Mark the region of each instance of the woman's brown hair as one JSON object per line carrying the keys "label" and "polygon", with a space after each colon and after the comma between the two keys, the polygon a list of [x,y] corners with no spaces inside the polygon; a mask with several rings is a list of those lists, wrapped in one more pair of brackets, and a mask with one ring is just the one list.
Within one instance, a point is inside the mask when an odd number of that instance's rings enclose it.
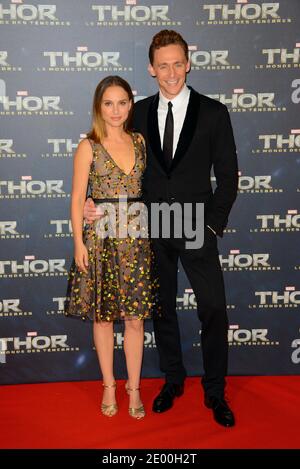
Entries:
{"label": "woman's brown hair", "polygon": [[128,96],[128,98],[132,103],[127,120],[124,124],[124,129],[127,133],[132,130],[132,122],[133,106],[134,100],[132,91],[130,86],[127,81],[122,78],[118,76],[108,76],[102,80],[97,86],[94,95],[93,101],[92,124],[92,129],[88,132],[87,137],[98,143],[101,142],[106,135],[105,123],[104,122],[101,113],[101,104],[104,92],[111,86],[119,86],[124,89]]}

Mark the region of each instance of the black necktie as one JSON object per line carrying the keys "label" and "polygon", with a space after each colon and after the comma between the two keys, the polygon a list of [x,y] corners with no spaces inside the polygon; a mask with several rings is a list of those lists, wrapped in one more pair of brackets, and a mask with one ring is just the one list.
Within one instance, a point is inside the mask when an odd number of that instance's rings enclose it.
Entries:
{"label": "black necktie", "polygon": [[164,134],[163,141],[163,152],[165,160],[166,163],[168,168],[170,168],[172,162],[173,156],[173,143],[174,123],[172,110],[172,106],[173,106],[171,101],[169,101],[168,104],[168,112],[166,118]]}

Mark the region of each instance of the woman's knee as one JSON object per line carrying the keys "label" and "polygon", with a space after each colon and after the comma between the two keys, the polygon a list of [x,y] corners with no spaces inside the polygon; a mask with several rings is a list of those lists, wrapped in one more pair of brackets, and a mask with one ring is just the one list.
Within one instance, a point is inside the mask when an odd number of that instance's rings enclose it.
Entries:
{"label": "woman's knee", "polygon": [[125,323],[125,329],[132,331],[138,332],[143,331],[144,322],[145,321],[136,319],[132,319],[130,320],[126,320]]}
{"label": "woman's knee", "polygon": [[113,328],[113,322],[107,321],[94,321],[94,327],[100,329],[109,329]]}

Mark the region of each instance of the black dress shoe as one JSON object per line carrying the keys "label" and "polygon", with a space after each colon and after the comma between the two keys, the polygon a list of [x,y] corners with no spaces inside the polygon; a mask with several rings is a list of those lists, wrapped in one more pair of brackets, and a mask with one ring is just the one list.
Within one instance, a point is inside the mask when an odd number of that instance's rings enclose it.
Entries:
{"label": "black dress shoe", "polygon": [[173,405],[173,401],[175,397],[180,397],[183,393],[184,389],[184,385],[182,384],[165,383],[162,389],[159,394],[155,399],[153,403],[153,407],[152,408],[153,412],[160,413],[164,412],[170,409]]}
{"label": "black dress shoe", "polygon": [[204,402],[206,407],[211,408],[213,412],[215,421],[221,425],[227,427],[231,427],[235,425],[235,420],[234,415],[224,398],[220,398],[213,396],[206,396]]}

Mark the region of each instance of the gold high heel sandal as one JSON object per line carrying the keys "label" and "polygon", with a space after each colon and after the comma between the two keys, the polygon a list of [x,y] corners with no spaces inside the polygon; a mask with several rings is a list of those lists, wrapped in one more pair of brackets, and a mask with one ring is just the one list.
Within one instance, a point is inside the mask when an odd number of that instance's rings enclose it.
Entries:
{"label": "gold high heel sandal", "polygon": [[[118,412],[118,408],[117,403],[113,404],[106,404],[102,403],[101,406],[101,410],[102,414],[108,417],[113,417]],[[115,383],[111,385],[106,385],[103,383],[102,383],[104,388],[108,389],[109,388],[116,388],[116,383]]]}
{"label": "gold high heel sandal", "polygon": [[[144,418],[146,414],[145,411],[143,404],[141,406],[137,408],[131,407],[129,407],[128,411],[130,416],[136,419],[140,419]],[[132,389],[128,387],[128,383],[125,384],[125,388],[129,396],[130,392],[138,391],[141,389],[139,388]]]}

